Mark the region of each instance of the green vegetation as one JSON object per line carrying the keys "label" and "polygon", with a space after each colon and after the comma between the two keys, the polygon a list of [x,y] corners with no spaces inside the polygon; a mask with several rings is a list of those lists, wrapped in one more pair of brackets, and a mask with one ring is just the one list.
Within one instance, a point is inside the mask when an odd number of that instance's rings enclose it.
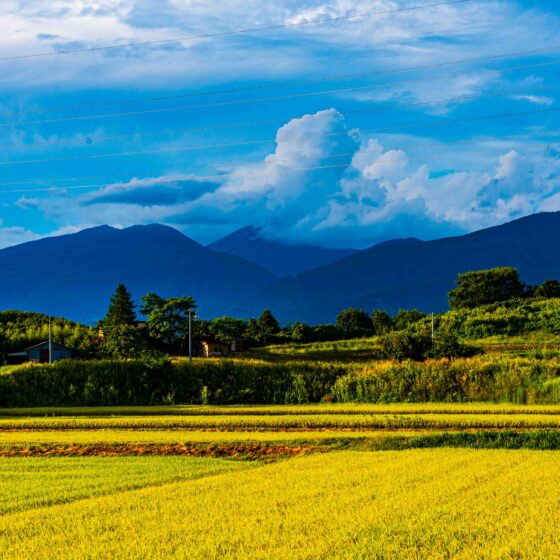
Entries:
{"label": "green vegetation", "polygon": [[[2,360],[2,354],[17,351],[42,342],[48,339],[48,319],[47,315],[9,310],[0,312],[0,364]],[[60,318],[52,318],[52,324],[53,340],[58,343],[67,346],[80,352],[86,357],[95,353],[97,348],[96,333],[94,329]]]}
{"label": "green vegetation", "polygon": [[525,293],[525,285],[521,282],[518,270],[510,267],[504,267],[487,270],[467,272],[459,275],[456,288],[449,293],[449,302],[451,309],[465,308],[470,309],[490,304],[523,297]]}

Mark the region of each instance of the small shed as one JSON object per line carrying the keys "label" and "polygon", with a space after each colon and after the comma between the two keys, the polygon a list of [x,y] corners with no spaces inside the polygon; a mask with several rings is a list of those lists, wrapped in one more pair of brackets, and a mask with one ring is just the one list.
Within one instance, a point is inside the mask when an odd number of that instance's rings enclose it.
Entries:
{"label": "small shed", "polygon": [[[30,347],[22,351],[8,354],[8,362],[13,364],[22,363],[29,361],[39,363],[49,363],[49,342],[47,341]],[[72,350],[62,345],[52,342],[52,361],[54,362],[63,359],[67,359],[72,357]]]}
{"label": "small shed", "polygon": [[219,342],[211,342],[205,341],[200,344],[202,344],[202,357],[206,358],[217,357],[224,357],[229,355],[231,351],[231,345]]}

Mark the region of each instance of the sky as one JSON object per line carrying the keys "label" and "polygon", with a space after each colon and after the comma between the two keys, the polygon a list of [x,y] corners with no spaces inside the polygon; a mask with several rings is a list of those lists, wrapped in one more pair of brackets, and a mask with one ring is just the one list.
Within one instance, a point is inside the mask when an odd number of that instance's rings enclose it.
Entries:
{"label": "sky", "polygon": [[250,224],[272,239],[325,246],[365,248],[389,239],[415,237],[426,240],[478,230],[541,211],[560,211],[560,3],[528,0],[466,0],[445,5],[445,0],[96,0],[4,0],[0,5],[0,248],[52,235],[61,235],[104,224],[121,228],[137,224],[164,223],[205,244]]}

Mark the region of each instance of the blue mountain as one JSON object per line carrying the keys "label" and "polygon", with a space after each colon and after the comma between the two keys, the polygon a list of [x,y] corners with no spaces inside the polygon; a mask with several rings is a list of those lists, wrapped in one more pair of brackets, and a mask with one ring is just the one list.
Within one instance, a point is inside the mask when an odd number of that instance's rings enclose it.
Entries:
{"label": "blue mountain", "polygon": [[248,298],[277,279],[272,273],[255,264],[229,254],[211,251],[174,229],[159,225],[136,226],[121,230],[105,226],[90,229],[74,234],[43,239],[0,250],[0,309],[16,309],[47,313],[91,324],[104,316],[109,298],[118,283],[125,283],[137,301],[150,290],[162,296],[193,295],[204,317],[211,317],[232,311],[233,304]]}
{"label": "blue mountain", "polygon": [[209,249],[226,252],[255,263],[269,270],[279,277],[295,275],[334,263],[357,252],[353,249],[331,249],[303,244],[296,245],[284,243],[279,241],[266,239],[260,229],[249,226],[236,231],[209,245]]}
{"label": "blue mountain", "polygon": [[[295,275],[280,278],[261,264],[216,249],[226,245],[203,246],[173,229],[162,225],[137,226],[122,230],[104,226],[69,235],[44,239],[0,250],[0,309],[16,309],[41,312],[91,324],[104,316],[109,298],[118,283],[124,282],[137,300],[150,290],[164,296],[191,295],[198,301],[201,317],[208,318],[228,314],[244,317],[256,316],[269,307],[282,323],[298,319],[313,324],[334,321],[338,312],[352,305],[370,311],[375,308],[396,312],[399,308],[418,308],[427,312],[446,310],[448,291],[453,288],[458,273],[500,266],[517,266],[525,283],[537,284],[551,278],[560,278],[560,213],[542,213],[467,235],[431,241],[409,239],[387,242],[353,254],[331,264]],[[301,258],[300,248],[286,245],[278,253],[287,257],[291,252]],[[287,262],[285,267],[274,269],[281,274],[290,273]],[[262,247],[272,251],[267,241]]]}
{"label": "blue mountain", "polygon": [[536,214],[507,224],[482,230],[471,234],[432,241],[422,241],[411,239],[381,244],[360,252],[331,265],[278,281],[238,308],[237,312],[242,315],[254,315],[267,306],[282,322],[298,319],[313,324],[334,321],[338,312],[350,306],[361,308],[370,311],[376,308],[394,313],[402,308],[417,308],[427,312],[441,312],[448,308],[447,294],[454,286],[458,273],[501,266],[512,266],[519,269],[523,281],[529,284],[538,284],[550,278],[560,279],[560,212]]}

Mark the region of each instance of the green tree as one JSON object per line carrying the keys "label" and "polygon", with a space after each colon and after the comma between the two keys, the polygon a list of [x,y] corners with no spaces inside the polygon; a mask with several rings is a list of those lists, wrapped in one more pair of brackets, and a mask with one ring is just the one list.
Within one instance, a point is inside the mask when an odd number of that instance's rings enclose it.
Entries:
{"label": "green tree", "polygon": [[231,317],[225,316],[223,317],[213,319],[210,324],[210,331],[217,341],[222,342],[227,344],[231,344],[238,340],[242,339],[247,328],[247,323],[242,319],[238,319]]}
{"label": "green tree", "polygon": [[250,318],[245,329],[243,337],[251,344],[259,344],[259,329],[257,320],[254,318]]}
{"label": "green tree", "polygon": [[309,326],[296,320],[294,324],[290,327],[289,331],[289,335],[292,341],[300,343],[307,342],[309,341],[311,334],[311,330]]}
{"label": "green tree", "polygon": [[261,315],[258,319],[256,324],[257,328],[257,334],[259,342],[266,344],[270,341],[272,337],[280,332],[280,326],[278,322],[271,312],[271,311],[267,309]]}
{"label": "green tree", "polygon": [[372,334],[372,325],[371,320],[367,313],[361,309],[349,308],[340,313],[337,317],[336,322],[336,327],[344,338],[357,338],[369,336]]}
{"label": "green tree", "polygon": [[540,298],[547,299],[556,298],[560,298],[560,282],[556,280],[552,279],[546,281],[541,285],[535,288],[534,292],[534,296]]}
{"label": "green tree", "polygon": [[426,314],[421,311],[416,309],[410,310],[399,310],[393,319],[393,323],[395,330],[399,331],[407,329],[419,322],[426,317]]}
{"label": "green tree", "polygon": [[106,347],[109,354],[114,357],[120,359],[133,358],[137,358],[145,348],[145,344],[140,332],[136,326],[121,324],[117,324],[112,327],[110,334],[106,342]]}
{"label": "green tree", "polygon": [[371,317],[371,320],[373,332],[374,335],[384,335],[390,332],[393,328],[393,322],[391,318],[387,312],[382,310],[374,310]]}
{"label": "green tree", "polygon": [[149,335],[164,342],[166,344],[170,346],[183,342],[188,337],[189,311],[192,312],[196,309],[196,304],[193,298],[189,296],[176,297],[170,298],[163,298],[154,293],[149,293],[141,298],[143,302],[141,311],[147,318],[146,324]]}
{"label": "green tree", "polygon": [[457,282],[457,288],[449,292],[449,304],[452,309],[458,309],[465,308],[470,309],[489,304],[506,301],[524,296],[526,286],[520,281],[518,269],[508,267],[503,267],[487,270],[467,272],[459,275]]}
{"label": "green tree", "polygon": [[137,316],[136,318],[135,306],[131,294],[128,290],[125,285],[121,283],[117,287],[114,293],[111,297],[107,313],[103,321],[103,326],[106,334],[110,332],[114,326],[121,325],[136,326]]}

